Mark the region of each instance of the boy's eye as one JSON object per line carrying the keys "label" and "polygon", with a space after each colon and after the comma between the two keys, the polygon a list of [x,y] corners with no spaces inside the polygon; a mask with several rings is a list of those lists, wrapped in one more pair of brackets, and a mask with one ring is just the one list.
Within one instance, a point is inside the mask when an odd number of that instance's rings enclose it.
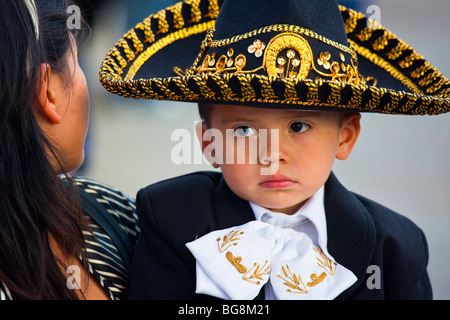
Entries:
{"label": "boy's eye", "polygon": [[249,126],[241,126],[239,127],[234,129],[234,132],[236,136],[241,137],[247,137],[255,134],[256,133],[254,129]]}
{"label": "boy's eye", "polygon": [[291,132],[300,133],[305,132],[309,127],[309,125],[305,123],[301,122],[295,122],[290,125],[290,130]]}

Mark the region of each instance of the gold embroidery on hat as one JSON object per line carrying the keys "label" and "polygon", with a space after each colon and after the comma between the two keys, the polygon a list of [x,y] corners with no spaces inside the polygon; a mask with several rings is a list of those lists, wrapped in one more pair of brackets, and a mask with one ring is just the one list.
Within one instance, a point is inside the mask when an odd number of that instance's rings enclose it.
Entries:
{"label": "gold embroidery on hat", "polygon": [[312,61],[312,67],[317,73],[323,77],[329,78],[333,81],[350,83],[351,84],[359,85],[365,82],[365,81],[360,75],[358,71],[357,64],[356,60],[352,58],[350,61],[350,64],[345,64],[345,57],[341,52],[339,56],[341,61],[330,61],[331,57],[331,52],[325,51],[320,53],[317,59],[317,64],[325,69],[329,71],[329,73],[322,72],[316,67],[314,61]]}
{"label": "gold embroidery on hat", "polygon": [[248,47],[248,52],[252,54],[254,53],[257,58],[261,57],[263,53],[266,46],[265,43],[258,39],[254,41],[253,44]]}
{"label": "gold embroidery on hat", "polygon": [[[178,40],[183,39],[192,35],[200,33],[205,31],[213,25],[215,21],[210,21],[182,29],[181,29],[166,36],[155,42],[151,45],[136,58],[133,63],[130,67],[128,72],[124,80],[127,81],[132,80],[139,69],[148,59],[163,48],[169,45]],[[126,61],[124,67],[126,66]]]}
{"label": "gold embroidery on hat", "polygon": [[227,55],[222,55],[216,61],[216,52],[211,53],[206,55],[201,65],[196,70],[197,74],[208,73],[224,74],[229,73],[233,73],[237,74],[242,73],[254,73],[262,69],[263,67],[259,67],[252,70],[243,70],[247,64],[247,60],[246,55],[240,54],[233,58],[234,52],[233,48],[231,48],[227,51]]}
{"label": "gold embroidery on hat", "polygon": [[368,49],[364,47],[359,45],[355,42],[349,39],[349,43],[351,43],[356,52],[360,55],[379,67],[385,70],[393,77],[398,80],[407,87],[413,92],[417,94],[423,94],[423,91],[412,81],[407,77],[400,71],[387,61],[376,54],[372,52]]}
{"label": "gold embroidery on hat", "polygon": [[281,24],[277,24],[275,25],[271,25],[239,35],[224,39],[211,41],[208,45],[210,47],[220,47],[227,46],[242,40],[256,36],[256,35],[268,33],[272,32],[289,33],[306,36],[310,38],[318,40],[343,52],[350,54],[352,57],[356,58],[356,54],[352,49],[337,42],[331,40],[311,30],[301,27],[293,25]]}
{"label": "gold embroidery on hat", "polygon": [[189,23],[193,23],[193,22],[197,23],[201,20],[202,16],[200,5],[201,0],[186,0],[185,3],[189,5],[191,12],[191,19],[189,22]]}
{"label": "gold embroidery on hat", "polygon": [[263,66],[269,76],[276,76],[286,78],[297,79],[301,80],[306,79],[311,68],[313,57],[311,49],[307,41],[302,37],[293,33],[282,33],[271,39],[267,46],[264,56]]}
{"label": "gold embroidery on hat", "polygon": [[327,51],[320,53],[318,59],[317,57],[317,61],[318,65],[323,66],[324,69],[329,70],[331,66],[329,59],[331,58],[331,54]]}
{"label": "gold embroidery on hat", "polygon": [[[322,82],[306,79],[301,82],[312,84],[306,88],[298,86],[299,81],[288,78],[279,79],[285,84],[284,91],[277,91],[278,96],[263,95],[252,86],[256,81],[265,83],[268,88],[276,79],[254,74],[233,73],[230,77],[224,73],[219,75],[230,88],[228,101],[237,102],[279,103],[291,104],[301,108],[313,105],[319,106],[394,114],[430,115],[444,113],[450,111],[450,83],[441,73],[433,78],[434,82],[423,81],[428,87],[419,87],[418,80],[437,70],[430,65],[413,49],[381,26],[376,26],[377,31],[366,42],[355,36],[362,30],[358,27],[366,24],[367,18],[356,11],[340,6],[351,48],[325,38],[310,30],[290,25],[272,25],[227,39],[210,41],[207,47],[220,47],[261,34],[271,32],[291,32],[318,40],[354,57],[357,53],[386,71],[409,88],[414,94],[405,91],[396,92],[382,88],[377,91],[371,90],[372,83],[362,83],[358,86],[348,86],[344,83],[334,82]],[[155,33],[158,29],[160,21],[151,15],[134,28],[142,44],[150,43],[150,46],[138,55],[139,50],[134,39],[126,39],[131,42],[129,48],[137,55],[124,79],[122,77],[128,64],[127,55],[120,46],[112,48],[102,63],[100,74],[101,83],[108,91],[126,97],[154,99],[167,99],[166,93],[155,91],[154,79],[134,79],[137,70],[155,53],[174,42],[206,30],[214,25],[214,20],[200,23],[196,26],[189,25],[194,21],[201,22],[202,12],[199,6],[200,0],[184,1],[182,12],[185,26],[181,29],[164,36],[156,42]],[[170,77],[167,83],[173,88],[178,88],[181,95],[170,95],[171,98],[183,101],[194,101],[203,99],[214,100],[223,99],[222,95],[214,95],[215,87],[211,90],[210,86],[212,74],[204,78],[194,74],[206,48],[202,46],[202,52],[188,73],[178,72],[184,78]],[[331,88],[330,95],[321,97],[320,101],[316,100],[316,92],[311,92],[311,88],[319,86]],[[210,16],[214,18],[218,11],[217,0],[208,0],[208,13],[203,13],[203,17]],[[168,22],[175,30],[181,26],[174,12],[170,9]],[[362,96],[370,90],[371,102],[362,104]],[[405,68],[409,61],[414,61],[409,68],[402,69],[399,65],[401,59]],[[199,86],[198,91],[191,87],[192,79]],[[238,87],[231,90],[230,82],[232,79],[238,81],[232,83]],[[351,89],[344,95],[343,88]],[[417,59],[404,59],[414,55]],[[424,96],[425,92],[434,96]],[[233,95],[234,91],[238,96]]]}

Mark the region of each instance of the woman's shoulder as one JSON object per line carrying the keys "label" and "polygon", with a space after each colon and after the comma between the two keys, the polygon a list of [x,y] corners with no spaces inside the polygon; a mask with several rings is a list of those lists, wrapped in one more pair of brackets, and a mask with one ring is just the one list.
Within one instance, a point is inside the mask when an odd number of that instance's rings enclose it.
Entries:
{"label": "woman's shoulder", "polygon": [[89,178],[79,176],[73,178],[73,182],[78,188],[83,190],[90,195],[112,215],[131,238],[136,239],[139,232],[138,222],[138,218],[136,213],[135,198],[130,196],[116,188],[102,182]]}

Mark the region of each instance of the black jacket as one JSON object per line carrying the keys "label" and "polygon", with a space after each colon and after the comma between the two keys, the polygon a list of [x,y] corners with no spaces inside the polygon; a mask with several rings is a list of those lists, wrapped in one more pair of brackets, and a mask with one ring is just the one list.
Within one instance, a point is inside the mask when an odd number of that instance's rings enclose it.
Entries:
{"label": "black jacket", "polygon": [[[198,172],[160,182],[140,190],[137,196],[137,212],[139,216],[141,231],[135,251],[129,291],[129,299],[213,299],[209,296],[195,294],[196,279],[195,259],[184,244],[211,231],[240,225],[255,219],[249,203],[235,195],[226,184],[221,174],[214,172]],[[336,299],[432,299],[432,292],[427,270],[428,256],[427,244],[423,232],[408,219],[368,199],[350,192],[342,186],[332,173],[326,183],[324,197],[328,239],[328,251],[339,263],[352,271],[358,279],[356,283],[341,294]],[[366,282],[373,283],[371,276],[375,276],[374,270],[368,267],[372,265],[380,268],[381,288],[370,288]],[[264,289],[257,298],[264,299]]]}

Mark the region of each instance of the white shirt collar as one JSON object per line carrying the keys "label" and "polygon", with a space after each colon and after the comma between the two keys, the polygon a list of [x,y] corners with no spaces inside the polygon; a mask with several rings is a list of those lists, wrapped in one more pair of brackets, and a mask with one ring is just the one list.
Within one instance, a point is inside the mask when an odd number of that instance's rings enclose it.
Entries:
{"label": "white shirt collar", "polygon": [[[292,215],[288,215],[281,213],[271,211],[254,203],[250,202],[249,203],[254,213],[256,221],[257,220],[270,223],[278,226],[283,225],[297,231],[302,231],[303,227],[308,228],[307,223],[311,221],[319,246],[327,254],[327,232],[326,219],[324,205],[324,186],[322,186],[314,195],[309,198],[299,210]],[[270,217],[266,216],[270,213]]]}

